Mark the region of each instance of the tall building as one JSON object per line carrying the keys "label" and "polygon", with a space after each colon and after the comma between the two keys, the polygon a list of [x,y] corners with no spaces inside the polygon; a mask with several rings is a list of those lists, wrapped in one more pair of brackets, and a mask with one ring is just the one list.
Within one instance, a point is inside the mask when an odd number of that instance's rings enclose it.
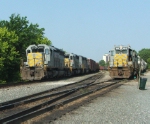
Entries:
{"label": "tall building", "polygon": [[104,54],[103,57],[103,61],[104,59],[105,63],[109,62],[110,58],[109,54]]}

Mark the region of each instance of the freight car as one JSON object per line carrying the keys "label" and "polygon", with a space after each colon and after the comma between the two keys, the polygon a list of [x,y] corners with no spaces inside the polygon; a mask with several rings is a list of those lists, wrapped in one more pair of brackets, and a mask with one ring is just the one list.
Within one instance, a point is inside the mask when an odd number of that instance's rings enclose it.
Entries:
{"label": "freight car", "polygon": [[138,76],[139,72],[138,57],[136,51],[130,48],[132,47],[128,46],[124,46],[120,45],[121,46],[114,46],[114,50],[113,48],[110,52],[110,56],[109,69],[108,68],[109,72],[109,73],[112,78],[129,78],[133,76]]}
{"label": "freight car", "polygon": [[97,73],[100,69],[99,65],[100,64],[96,63],[96,71]]}
{"label": "freight car", "polygon": [[99,66],[99,70],[108,70],[108,67],[106,66]]}
{"label": "freight car", "polygon": [[96,71],[95,68],[96,65],[94,64],[96,64],[94,60],[90,59],[86,60],[88,61],[89,71],[92,72]]}
{"label": "freight car", "polygon": [[95,72],[97,71],[99,67],[97,66],[95,61],[82,56],[79,56],[73,53],[65,53],[64,51],[53,46],[49,46],[44,44],[40,44],[38,45],[30,45],[26,50],[27,62],[24,62],[24,64],[21,68],[21,76],[23,80],[40,80],[46,78],[51,78],[58,77],[75,75],[88,73],[89,72]]}

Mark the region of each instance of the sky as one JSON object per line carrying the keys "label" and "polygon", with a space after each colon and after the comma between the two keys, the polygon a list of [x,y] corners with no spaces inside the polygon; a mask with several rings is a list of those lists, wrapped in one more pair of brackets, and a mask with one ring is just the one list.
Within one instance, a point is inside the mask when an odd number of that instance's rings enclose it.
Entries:
{"label": "sky", "polygon": [[40,28],[45,28],[44,35],[47,38],[52,41],[52,45],[56,47],[64,50],[68,52],[77,54],[85,57],[90,58],[98,62],[101,60],[103,55],[109,52],[109,50],[113,49],[114,45],[130,45],[134,50],[138,51],[144,48],[150,48],[150,0],[35,0],[1,0],[0,9],[0,20],[9,20],[10,14],[20,14],[21,18],[26,16],[30,23],[39,24]]}

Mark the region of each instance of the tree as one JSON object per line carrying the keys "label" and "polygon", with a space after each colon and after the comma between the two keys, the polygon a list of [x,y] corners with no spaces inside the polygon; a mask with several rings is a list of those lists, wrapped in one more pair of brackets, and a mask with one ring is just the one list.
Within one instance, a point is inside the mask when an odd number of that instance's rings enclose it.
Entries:
{"label": "tree", "polygon": [[17,43],[18,39],[17,35],[12,31],[8,31],[8,29],[4,27],[5,28],[0,28],[0,47],[1,45],[0,50],[0,83],[8,82],[12,82],[19,79],[19,72],[20,71],[14,71],[18,69],[19,70],[19,66],[18,65],[20,61],[19,58],[19,53],[20,52],[16,51],[15,44]]}
{"label": "tree", "polygon": [[150,58],[148,58],[147,61],[148,68],[150,68]]}
{"label": "tree", "polygon": [[41,27],[40,29],[38,24],[29,24],[29,20],[28,22],[27,17],[20,17],[20,15],[17,15],[13,14],[10,16],[10,20],[8,21],[2,20],[4,21],[0,21],[0,27],[7,27],[8,31],[15,31],[16,35],[18,36],[18,40],[14,45],[17,51],[19,51],[20,56],[23,57],[25,56],[25,50],[29,45],[34,44],[41,44],[43,43],[49,45],[51,44],[51,41],[47,39],[44,35],[44,30],[46,29],[42,28]]}
{"label": "tree", "polygon": [[51,41],[47,39],[49,38],[46,37],[41,38],[43,39],[38,39],[38,42],[35,44],[44,44],[51,45]]}
{"label": "tree", "polygon": [[109,62],[107,62],[106,61],[105,66],[109,66]]}
{"label": "tree", "polygon": [[138,52],[138,54],[145,62],[147,62],[147,59],[150,58],[150,49],[145,49],[145,48],[141,50]]}
{"label": "tree", "polygon": [[150,58],[149,60],[150,56],[150,49],[146,49],[145,48],[141,49],[138,53],[138,54],[146,63],[147,61],[147,67],[150,68]]}
{"label": "tree", "polygon": [[100,60],[99,63],[100,66],[105,66],[105,61],[104,60]]}

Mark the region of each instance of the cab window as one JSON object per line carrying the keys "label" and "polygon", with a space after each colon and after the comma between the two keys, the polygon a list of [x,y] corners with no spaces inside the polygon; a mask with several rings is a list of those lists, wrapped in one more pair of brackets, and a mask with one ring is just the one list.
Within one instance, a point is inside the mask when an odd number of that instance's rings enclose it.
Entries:
{"label": "cab window", "polygon": [[45,54],[48,55],[49,53],[49,49],[45,49]]}
{"label": "cab window", "polygon": [[30,53],[30,50],[27,50],[27,54]]}
{"label": "cab window", "polygon": [[111,52],[111,56],[115,55],[114,54],[112,50]]}

